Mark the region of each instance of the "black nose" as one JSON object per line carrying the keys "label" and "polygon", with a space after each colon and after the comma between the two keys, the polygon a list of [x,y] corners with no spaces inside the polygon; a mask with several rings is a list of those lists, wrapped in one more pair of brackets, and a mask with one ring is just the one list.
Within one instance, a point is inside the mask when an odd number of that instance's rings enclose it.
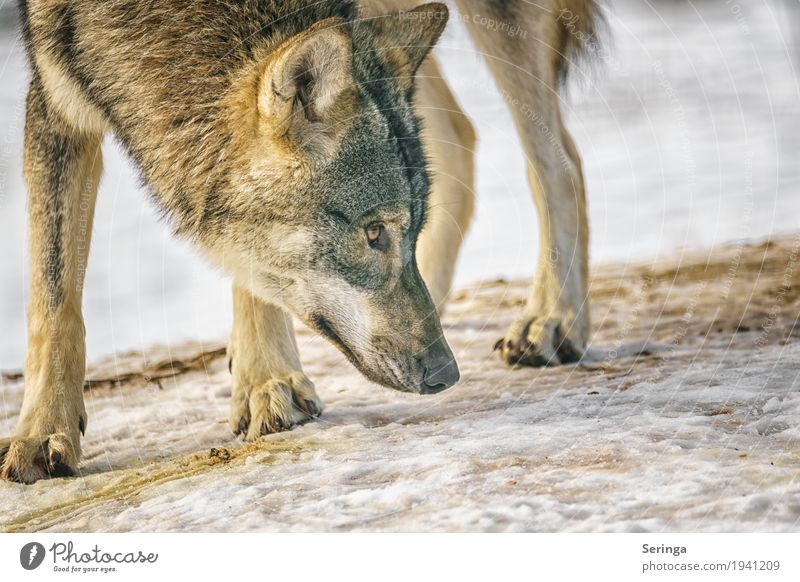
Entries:
{"label": "black nose", "polygon": [[444,356],[436,359],[429,363],[425,370],[423,382],[419,392],[422,394],[436,394],[448,388],[457,383],[460,377],[458,367],[454,359],[450,356]]}

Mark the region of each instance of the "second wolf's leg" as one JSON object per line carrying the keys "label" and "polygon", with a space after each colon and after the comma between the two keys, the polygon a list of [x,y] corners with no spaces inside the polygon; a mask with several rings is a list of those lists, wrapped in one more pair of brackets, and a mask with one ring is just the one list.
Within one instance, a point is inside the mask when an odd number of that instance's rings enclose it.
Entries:
{"label": "second wolf's leg", "polygon": [[322,404],[311,382],[302,371],[291,319],[281,308],[263,302],[244,290],[234,286],[233,293],[234,321],[229,348],[230,367],[233,378],[230,425],[235,434],[243,434],[248,441],[264,434],[280,431],[319,415],[322,410]]}
{"label": "second wolf's leg", "polygon": [[[506,335],[497,345],[503,359],[509,364],[540,365],[573,362],[580,358],[586,347],[589,328],[589,311],[587,301],[588,261],[588,227],[581,161],[562,120],[557,84],[562,59],[563,31],[558,21],[557,2],[525,3],[503,3],[478,0],[458,0],[459,8],[468,16],[465,21],[480,50],[485,56],[497,83],[510,107],[528,162],[528,179],[539,215],[540,235],[540,256],[530,295],[520,318],[512,324]],[[507,23],[507,28],[480,25],[488,19],[496,23]]]}
{"label": "second wolf's leg", "polygon": [[423,121],[423,142],[431,169],[432,186],[429,201],[429,216],[425,227],[419,238],[417,254],[421,274],[439,311],[443,312],[446,300],[449,293],[459,251],[473,214],[474,206],[474,151],[476,139],[472,125],[459,106],[442,76],[435,60],[430,56],[421,68],[417,78],[416,111]]}
{"label": "second wolf's leg", "polygon": [[80,434],[85,430],[87,419],[83,398],[85,366],[85,333],[81,310],[82,289],[89,246],[97,187],[101,170],[100,135],[87,135],[71,127],[48,104],[38,77],[35,73],[27,99],[24,156],[24,173],[28,189],[28,206],[31,291],[28,304],[28,349],[25,361],[25,393],[19,421],[13,437],[0,447],[0,477],[28,483],[50,476],[61,476],[75,473],[80,455]]}

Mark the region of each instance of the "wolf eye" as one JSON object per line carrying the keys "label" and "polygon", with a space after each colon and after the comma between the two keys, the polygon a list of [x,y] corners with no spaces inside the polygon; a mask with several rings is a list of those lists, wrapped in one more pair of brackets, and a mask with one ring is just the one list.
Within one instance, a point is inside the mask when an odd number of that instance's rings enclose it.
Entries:
{"label": "wolf eye", "polygon": [[373,224],[366,227],[365,231],[370,247],[381,250],[385,250],[388,245],[388,237],[386,233],[385,228],[382,224]]}

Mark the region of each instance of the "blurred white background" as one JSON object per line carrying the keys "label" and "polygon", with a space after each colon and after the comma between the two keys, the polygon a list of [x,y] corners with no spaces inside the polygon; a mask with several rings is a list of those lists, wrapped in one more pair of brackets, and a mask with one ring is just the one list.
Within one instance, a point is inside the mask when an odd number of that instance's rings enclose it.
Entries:
{"label": "blurred white background", "polygon": [[[612,3],[608,55],[589,78],[576,75],[564,110],[584,159],[589,197],[592,261],[656,259],[688,247],[709,247],[722,242],[800,230],[800,3],[796,0],[672,1],[620,0]],[[105,173],[100,189],[84,300],[89,357],[192,339],[215,342],[226,338],[231,320],[229,281],[204,263],[188,245],[172,237],[140,189],[134,172],[114,141],[105,144]],[[532,273],[537,253],[538,229],[523,170],[523,159],[510,118],[492,80],[458,20],[454,19],[437,51],[448,79],[479,132],[477,196],[477,216],[462,254],[456,285],[497,277],[527,277]],[[0,368],[20,368],[24,354],[27,272],[24,193],[21,166],[26,69],[12,2],[0,0]]]}

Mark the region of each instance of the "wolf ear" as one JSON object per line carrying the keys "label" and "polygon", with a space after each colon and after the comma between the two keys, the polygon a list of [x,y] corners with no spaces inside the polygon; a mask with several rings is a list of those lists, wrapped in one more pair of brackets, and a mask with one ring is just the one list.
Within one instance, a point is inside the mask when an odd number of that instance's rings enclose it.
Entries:
{"label": "wolf ear", "polygon": [[376,46],[387,58],[398,76],[412,78],[442,33],[448,21],[449,11],[445,4],[435,2],[421,5],[409,11],[404,11],[365,21],[365,26],[369,27],[376,39]]}
{"label": "wolf ear", "polygon": [[352,38],[340,27],[327,22],[325,27],[310,30],[290,39],[278,49],[266,68],[261,79],[258,105],[260,114],[264,117],[272,132],[288,137],[301,138],[305,129],[320,128],[335,122],[340,98],[351,91],[354,84],[352,69]]}

